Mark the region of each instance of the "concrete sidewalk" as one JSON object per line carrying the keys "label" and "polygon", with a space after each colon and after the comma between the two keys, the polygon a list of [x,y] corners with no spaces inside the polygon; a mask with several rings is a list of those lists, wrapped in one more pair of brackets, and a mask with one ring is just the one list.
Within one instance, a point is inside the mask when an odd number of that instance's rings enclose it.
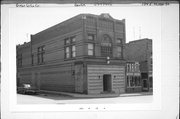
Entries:
{"label": "concrete sidewalk", "polygon": [[141,92],[137,93],[128,93],[120,94],[120,97],[124,97],[137,96],[142,96],[149,95],[153,95],[153,92]]}
{"label": "concrete sidewalk", "polygon": [[113,93],[99,94],[96,95],[96,94],[87,95],[85,94],[72,93],[66,92],[62,92],[50,91],[40,90],[41,93],[51,94],[55,94],[60,95],[69,96],[75,98],[103,98],[118,97],[122,97],[137,96],[151,95],[154,93],[150,92],[146,92],[134,93],[129,93],[117,94]]}

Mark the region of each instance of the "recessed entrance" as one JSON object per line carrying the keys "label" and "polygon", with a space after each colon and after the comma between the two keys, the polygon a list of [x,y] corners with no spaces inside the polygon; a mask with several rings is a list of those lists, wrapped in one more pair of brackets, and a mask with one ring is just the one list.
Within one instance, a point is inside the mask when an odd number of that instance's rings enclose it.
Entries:
{"label": "recessed entrance", "polygon": [[112,90],[112,84],[110,83],[112,83],[111,79],[111,75],[109,74],[104,74],[103,77],[103,91],[106,92],[111,92]]}

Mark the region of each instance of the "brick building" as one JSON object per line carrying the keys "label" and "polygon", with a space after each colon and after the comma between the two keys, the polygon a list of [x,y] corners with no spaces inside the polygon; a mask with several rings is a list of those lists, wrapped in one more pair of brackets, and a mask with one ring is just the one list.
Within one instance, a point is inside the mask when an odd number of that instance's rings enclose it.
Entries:
{"label": "brick building", "polygon": [[128,62],[128,60],[132,61],[131,60],[139,62],[140,66],[141,77],[142,81],[142,91],[152,91],[153,85],[152,67],[152,40],[150,39],[144,38],[146,39],[135,40],[137,41],[132,41],[126,44],[125,46],[124,57]]}
{"label": "brick building", "polygon": [[113,18],[108,14],[95,15],[91,14],[80,14],[63,22],[51,27],[36,34],[31,36],[31,41],[27,43],[21,45],[17,45],[17,81],[18,85],[22,85],[24,83],[29,83],[34,86],[35,86],[41,90],[69,92],[89,94],[114,93],[125,93],[125,69],[126,63],[123,55],[125,40],[125,20],[118,20]]}
{"label": "brick building", "polygon": [[141,76],[140,67],[139,69],[140,65],[139,62],[133,61],[127,61],[126,64],[126,91],[127,93],[140,92],[142,91],[142,83]]}

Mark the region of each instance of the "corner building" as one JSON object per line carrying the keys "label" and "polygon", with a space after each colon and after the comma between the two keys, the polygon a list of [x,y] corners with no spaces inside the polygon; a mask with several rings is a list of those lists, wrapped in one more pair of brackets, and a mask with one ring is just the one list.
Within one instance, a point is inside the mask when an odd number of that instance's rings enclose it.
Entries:
{"label": "corner building", "polygon": [[125,93],[125,69],[126,63],[124,59],[123,55],[125,40],[125,20],[118,20],[113,18],[108,14],[95,15],[91,14],[81,14],[74,17],[52,27],[31,36],[31,41],[22,45],[17,45],[17,81],[18,85],[22,85],[24,83],[29,83],[34,86],[41,90],[50,91],[70,92],[87,94],[118,93]]}

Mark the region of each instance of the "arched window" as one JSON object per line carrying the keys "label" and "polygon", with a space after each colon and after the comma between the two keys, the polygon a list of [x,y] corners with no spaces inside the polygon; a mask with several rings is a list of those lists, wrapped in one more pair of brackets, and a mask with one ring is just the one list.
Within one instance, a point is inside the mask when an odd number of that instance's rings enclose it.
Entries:
{"label": "arched window", "polygon": [[109,35],[105,34],[105,36],[104,34],[101,42],[101,56],[112,56],[112,41]]}

